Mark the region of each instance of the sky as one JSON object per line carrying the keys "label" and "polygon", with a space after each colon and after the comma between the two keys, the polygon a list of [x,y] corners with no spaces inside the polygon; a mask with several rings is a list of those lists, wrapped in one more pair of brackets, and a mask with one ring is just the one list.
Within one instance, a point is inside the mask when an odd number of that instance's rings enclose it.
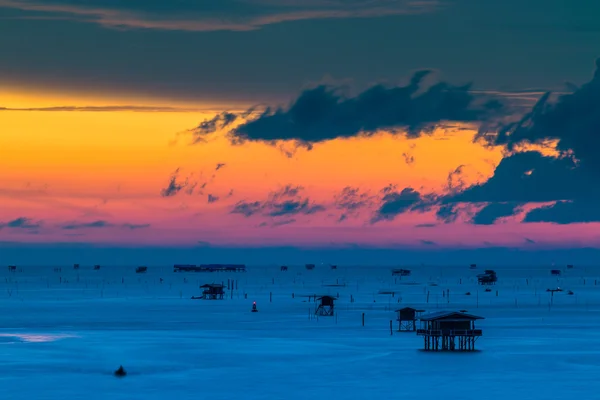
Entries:
{"label": "sky", "polygon": [[62,262],[114,262],[238,261],[274,262],[275,257],[311,262],[364,259],[384,263],[451,260],[460,263],[479,259],[510,259],[517,251],[521,257],[592,261],[600,244],[600,160],[595,156],[600,143],[600,37],[600,4],[596,1],[531,0],[527,2],[478,0],[181,0],[0,0],[0,205],[0,260],[36,263],[51,257]]}

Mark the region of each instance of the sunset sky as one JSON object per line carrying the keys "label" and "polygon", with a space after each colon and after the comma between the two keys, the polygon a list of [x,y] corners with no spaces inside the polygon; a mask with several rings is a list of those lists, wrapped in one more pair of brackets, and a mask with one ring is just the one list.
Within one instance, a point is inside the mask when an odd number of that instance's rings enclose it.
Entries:
{"label": "sunset sky", "polygon": [[15,262],[35,248],[41,258],[61,248],[61,262],[72,259],[68,249],[94,249],[97,260],[115,261],[114,249],[171,249],[167,260],[180,249],[194,249],[194,260],[210,249],[259,249],[280,248],[307,248],[350,252],[373,248],[420,252],[499,249],[534,251],[562,248],[568,250],[600,247],[600,160],[596,150],[600,144],[600,37],[600,2],[590,1],[531,0],[527,2],[479,0],[210,0],[168,2],[156,0],[0,0],[0,257]]}

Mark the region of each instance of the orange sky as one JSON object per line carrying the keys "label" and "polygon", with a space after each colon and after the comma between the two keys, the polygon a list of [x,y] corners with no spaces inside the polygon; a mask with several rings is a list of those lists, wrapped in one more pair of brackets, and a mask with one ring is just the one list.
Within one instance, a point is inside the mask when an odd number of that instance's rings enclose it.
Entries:
{"label": "orange sky", "polygon": [[[435,222],[432,213],[399,216],[395,221],[366,226],[373,209],[365,210],[342,225],[337,222],[340,212],[332,206],[334,196],[346,186],[357,187],[374,195],[388,184],[397,184],[398,188],[411,187],[424,193],[441,192],[447,183],[448,174],[463,164],[463,179],[469,184],[487,180],[502,157],[500,149],[488,149],[472,142],[474,130],[458,129],[438,130],[433,136],[409,140],[382,133],[374,137],[332,141],[315,145],[312,150],[299,149],[291,159],[276,147],[260,143],[233,146],[222,134],[215,135],[208,142],[192,145],[189,130],[215,112],[148,112],[114,111],[93,112],[2,111],[0,117],[0,223],[23,217],[42,224],[35,232],[0,230],[0,240],[39,241],[111,241],[136,243],[216,241],[224,243],[330,241],[335,237],[342,242],[398,242],[415,240],[414,224]],[[266,228],[259,227],[260,217],[247,218],[229,213],[237,201],[263,201],[269,193],[286,185],[303,186],[303,195],[328,208],[322,213],[295,217],[295,224]],[[132,99],[94,99],[0,91],[0,103],[8,108],[72,106],[142,105]],[[169,198],[161,197],[161,191],[168,183],[170,175],[179,167],[180,179],[190,178],[190,182],[208,182],[202,195],[181,193]],[[516,227],[508,225],[477,228],[478,241],[506,237],[509,243]],[[450,244],[456,242],[456,226],[432,229],[420,234],[422,240],[434,240]],[[109,229],[60,229],[59,225],[88,223],[101,220],[115,226]],[[529,230],[543,235],[543,231],[532,225],[528,228],[520,227],[518,241]],[[166,104],[170,107],[209,108],[205,105]],[[125,229],[121,224],[152,225],[142,229]],[[208,204],[207,194],[219,197],[218,201]],[[464,233],[473,237],[474,229]],[[227,164],[217,171],[218,163]],[[415,160],[408,165],[406,158]]]}

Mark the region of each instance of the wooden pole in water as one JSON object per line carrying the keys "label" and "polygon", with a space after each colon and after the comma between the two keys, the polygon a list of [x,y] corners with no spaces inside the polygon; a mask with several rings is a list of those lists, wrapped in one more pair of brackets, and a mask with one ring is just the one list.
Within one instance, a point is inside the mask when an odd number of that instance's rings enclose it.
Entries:
{"label": "wooden pole in water", "polygon": [[390,325],[389,323],[390,331],[390,335],[393,335],[393,330],[392,326],[393,322],[394,321],[390,320]]}
{"label": "wooden pole in water", "polygon": [[365,313],[362,313],[362,325],[364,328],[365,324]]}
{"label": "wooden pole in water", "polygon": [[270,302],[272,302],[272,292],[270,292]]}

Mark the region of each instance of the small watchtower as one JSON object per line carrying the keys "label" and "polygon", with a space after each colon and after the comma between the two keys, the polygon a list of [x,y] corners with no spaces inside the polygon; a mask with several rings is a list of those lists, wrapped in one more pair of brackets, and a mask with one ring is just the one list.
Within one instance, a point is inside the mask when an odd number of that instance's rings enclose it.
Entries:
{"label": "small watchtower", "polygon": [[404,307],[395,311],[399,314],[397,320],[399,323],[398,331],[416,331],[416,322],[420,315],[424,310],[418,310],[411,307]]}
{"label": "small watchtower", "polygon": [[224,284],[205,284],[199,287],[202,289],[204,289],[201,298],[205,300],[224,300]]}
{"label": "small watchtower", "polygon": [[315,311],[315,315],[322,316],[333,316],[336,297],[325,295],[315,299],[319,302]]}

